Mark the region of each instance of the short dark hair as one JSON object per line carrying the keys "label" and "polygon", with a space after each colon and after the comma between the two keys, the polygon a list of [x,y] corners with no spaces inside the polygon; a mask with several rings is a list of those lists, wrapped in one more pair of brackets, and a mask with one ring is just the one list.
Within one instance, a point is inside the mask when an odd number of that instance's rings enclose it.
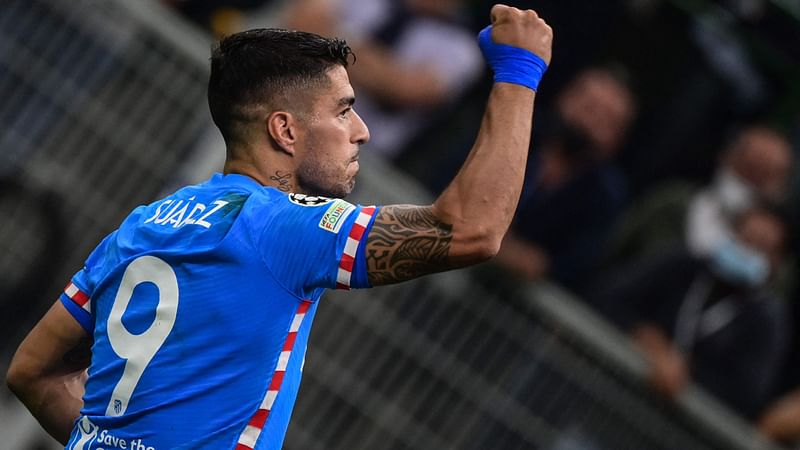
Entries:
{"label": "short dark hair", "polygon": [[293,105],[279,104],[282,96],[292,96],[312,87],[327,83],[327,72],[336,65],[347,67],[352,51],[345,41],[338,39],[330,39],[311,33],[278,29],[254,29],[234,34],[224,38],[213,48],[211,59],[211,71],[208,88],[208,101],[213,121],[221,132],[227,144],[236,139],[236,123],[249,121],[258,118],[253,116],[254,107],[265,105],[288,108]]}

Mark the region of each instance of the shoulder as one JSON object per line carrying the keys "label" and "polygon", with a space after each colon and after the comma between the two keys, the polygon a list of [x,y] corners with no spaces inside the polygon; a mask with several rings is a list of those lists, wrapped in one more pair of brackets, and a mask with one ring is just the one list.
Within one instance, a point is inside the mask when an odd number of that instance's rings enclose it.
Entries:
{"label": "shoulder", "polygon": [[342,199],[293,193],[286,194],[273,189],[268,189],[265,193],[254,201],[251,209],[248,213],[250,217],[256,219],[261,223],[268,222],[272,227],[283,230],[304,229],[319,229],[331,232],[337,233],[345,221],[358,207]]}

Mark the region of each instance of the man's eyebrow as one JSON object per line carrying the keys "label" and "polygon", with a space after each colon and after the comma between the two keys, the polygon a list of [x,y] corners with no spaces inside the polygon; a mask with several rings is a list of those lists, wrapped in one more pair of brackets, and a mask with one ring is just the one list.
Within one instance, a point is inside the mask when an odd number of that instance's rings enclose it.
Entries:
{"label": "man's eyebrow", "polygon": [[348,97],[344,97],[339,100],[338,105],[341,106],[352,106],[355,102],[355,98],[354,96],[350,96]]}

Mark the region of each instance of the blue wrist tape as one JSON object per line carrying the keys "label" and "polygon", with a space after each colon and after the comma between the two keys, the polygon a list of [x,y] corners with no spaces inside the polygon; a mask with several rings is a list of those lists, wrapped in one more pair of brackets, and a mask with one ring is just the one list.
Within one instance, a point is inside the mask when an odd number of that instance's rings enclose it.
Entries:
{"label": "blue wrist tape", "polygon": [[479,33],[479,45],[485,58],[494,71],[494,81],[511,83],[525,86],[535,91],[538,87],[540,81],[547,68],[547,64],[538,56],[528,50],[494,42],[491,36],[492,27],[488,26]]}

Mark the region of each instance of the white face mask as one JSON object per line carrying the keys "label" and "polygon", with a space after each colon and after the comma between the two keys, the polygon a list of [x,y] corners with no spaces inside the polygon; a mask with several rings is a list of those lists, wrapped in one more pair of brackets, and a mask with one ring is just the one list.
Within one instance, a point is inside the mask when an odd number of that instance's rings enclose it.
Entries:
{"label": "white face mask", "polygon": [[732,214],[737,214],[753,206],[756,202],[758,196],[756,190],[746,181],[729,168],[722,168],[717,171],[712,189],[719,200],[725,213]]}
{"label": "white face mask", "polygon": [[720,277],[732,283],[753,288],[763,285],[766,281],[770,273],[770,265],[766,257],[759,252],[745,245],[735,238],[730,238],[724,240],[713,249],[710,256],[711,269]]}

